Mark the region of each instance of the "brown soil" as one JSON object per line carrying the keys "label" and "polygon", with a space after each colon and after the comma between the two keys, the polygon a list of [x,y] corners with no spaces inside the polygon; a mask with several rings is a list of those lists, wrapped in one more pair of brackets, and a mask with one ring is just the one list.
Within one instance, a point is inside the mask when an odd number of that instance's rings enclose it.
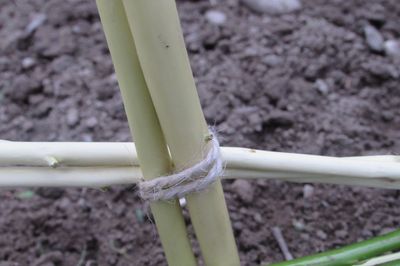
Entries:
{"label": "brown soil", "polygon": [[[219,130],[224,145],[335,156],[397,153],[400,149],[400,93],[399,89],[400,63],[382,54],[371,52],[362,33],[366,23],[376,26],[385,39],[400,38],[400,6],[397,0],[374,1],[318,0],[305,1],[302,10],[292,14],[277,16],[254,14],[235,0],[229,0],[213,5],[208,1],[181,1],[177,3],[199,93],[207,120]],[[130,136],[112,65],[97,13],[94,1],[62,0],[11,1],[3,0],[0,4],[0,134],[1,139],[32,141],[130,141]],[[164,256],[146,204],[140,201],[134,188],[117,187],[105,192],[93,189],[72,189],[2,190],[0,194],[0,265],[165,265]],[[335,247],[389,231],[399,226],[399,191],[323,185],[315,185],[312,196],[304,197],[304,185],[275,181],[233,181],[223,183],[243,266],[282,260],[282,255],[271,233],[271,226],[280,226],[292,253],[296,257]],[[210,9],[222,11],[227,15],[227,22],[221,26],[210,25],[203,14]],[[46,19],[36,30],[27,28],[31,21],[40,21],[40,14],[46,14]]]}

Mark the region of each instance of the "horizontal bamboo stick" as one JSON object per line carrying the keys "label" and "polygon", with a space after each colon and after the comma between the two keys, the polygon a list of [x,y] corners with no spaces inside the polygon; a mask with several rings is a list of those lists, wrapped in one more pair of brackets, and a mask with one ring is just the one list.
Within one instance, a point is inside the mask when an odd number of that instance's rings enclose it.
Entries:
{"label": "horizontal bamboo stick", "polygon": [[137,183],[142,175],[140,167],[80,167],[61,167],[57,168],[45,167],[0,167],[0,187],[5,188],[28,187],[105,187],[113,185],[128,184],[132,184]]}
{"label": "horizontal bamboo stick", "polygon": [[[121,185],[136,184],[142,180],[142,173],[140,168],[136,166],[120,167],[84,167],[61,167],[57,168],[43,167],[0,167],[0,187],[5,188],[28,187],[103,187],[115,185]],[[319,183],[358,186],[392,189],[400,189],[400,185],[395,185],[381,180],[340,176],[315,175],[300,173],[256,171],[239,169],[231,169],[227,168],[224,172],[222,178],[227,179],[239,178],[240,179],[276,179],[299,183]]]}
{"label": "horizontal bamboo stick", "polygon": [[[247,169],[261,171],[286,172],[331,175],[389,179],[400,179],[400,156],[385,155],[377,156],[343,157],[334,157],[265,151],[232,147],[222,147],[222,159],[226,162],[228,168]],[[139,166],[136,150],[134,143],[105,143],[53,142],[0,142],[0,166],[50,166],[54,167],[63,166]]]}
{"label": "horizontal bamboo stick", "polygon": [[139,165],[136,149],[134,143],[89,142],[19,142],[5,141],[0,143],[0,166],[13,166],[17,165],[26,166],[135,166]]}
{"label": "horizontal bamboo stick", "polygon": [[[55,158],[59,164],[55,166],[139,166],[135,144],[131,142],[17,142],[0,140],[0,166],[20,165],[31,166],[51,166],[48,158]],[[373,162],[384,167],[381,163],[395,163],[391,165],[400,165],[400,156],[392,155],[384,155],[341,157],[334,157],[293,153],[275,152],[233,147],[221,147],[221,151],[224,161],[229,163],[230,167],[234,168],[239,165],[242,168],[255,168],[261,170],[272,168],[280,170],[285,170],[294,169],[294,166],[281,165],[283,160],[289,160],[296,163],[299,170],[316,169],[322,168],[318,166],[300,166],[307,161],[307,165],[323,161],[342,165],[343,160],[355,162]]]}
{"label": "horizontal bamboo stick", "polygon": [[[0,142],[0,187],[39,186],[49,186],[76,187],[80,186],[97,187],[120,184],[132,184],[140,181],[141,175],[135,147],[133,143],[85,143],[15,142]],[[251,150],[242,148],[223,147],[222,156],[226,166],[223,178],[272,179],[280,179],[295,182],[322,183],[400,189],[400,171],[399,156],[379,156],[347,157],[341,158]],[[315,164],[323,164],[326,168],[320,166]],[[283,161],[289,162],[285,165]]]}

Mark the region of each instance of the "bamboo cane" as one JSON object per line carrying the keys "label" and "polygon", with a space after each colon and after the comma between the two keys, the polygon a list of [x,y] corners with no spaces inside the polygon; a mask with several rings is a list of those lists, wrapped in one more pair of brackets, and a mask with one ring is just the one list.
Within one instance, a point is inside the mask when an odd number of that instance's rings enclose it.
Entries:
{"label": "bamboo cane", "polygon": [[[105,187],[115,185],[126,185],[139,183],[142,179],[142,173],[140,168],[136,166],[120,167],[115,167],[109,166],[103,167],[99,166],[63,167],[21,167],[0,167],[0,188],[35,187]],[[299,183],[319,183],[354,186],[362,186],[375,188],[396,189],[400,189],[399,182],[393,183],[383,180],[367,178],[360,178],[341,176],[335,176],[315,175],[303,173],[277,172],[268,172],[256,171],[245,169],[226,169],[221,178],[228,179],[236,178],[243,179],[279,179],[283,181],[287,181]]]}
{"label": "bamboo cane", "polygon": [[[146,86],[138,60],[135,47],[121,0],[97,0],[99,12],[119,83],[130,128],[132,133],[135,137],[138,156],[143,174],[146,179],[150,179],[170,172],[170,158],[152,102]],[[187,235],[186,228],[178,200],[167,202],[156,202],[151,204],[151,208],[165,253],[169,265],[196,265],[195,258]]]}
{"label": "bamboo cane", "polygon": [[[206,144],[205,138],[209,133],[201,108],[193,78],[182,34],[176,6],[174,0],[123,0],[127,13],[128,19],[134,38],[143,72],[165,137],[170,150],[173,161],[177,170],[183,169],[202,159]],[[216,265],[220,266],[227,265],[231,266],[240,264],[238,254],[220,181],[218,181],[206,191],[187,196],[188,207],[197,238],[199,242],[205,264],[211,266]]]}
{"label": "bamboo cane", "polygon": [[[87,143],[65,142],[0,142],[0,187],[35,186],[64,186],[68,187],[81,186],[97,187],[120,184],[131,184],[139,182],[142,176],[139,167],[135,145],[131,143]],[[226,167],[222,178],[268,179],[280,179],[293,182],[323,183],[395,189],[400,189],[400,157],[391,155],[348,157],[339,158],[311,155],[270,152],[240,148],[222,147],[221,154]],[[317,165],[329,166],[326,169]],[[291,165],[283,163],[291,161]],[[89,169],[93,171],[92,175]]]}

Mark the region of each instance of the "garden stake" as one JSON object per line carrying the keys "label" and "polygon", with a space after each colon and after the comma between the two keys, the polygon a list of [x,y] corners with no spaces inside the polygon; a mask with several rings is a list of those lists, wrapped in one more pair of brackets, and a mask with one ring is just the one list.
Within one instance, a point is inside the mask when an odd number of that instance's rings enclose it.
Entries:
{"label": "garden stake", "polygon": [[[122,2],[119,0],[97,0],[97,4],[106,37],[114,65],[122,95],[129,124],[132,134],[135,138],[138,156],[143,174],[146,179],[150,179],[170,172],[171,168],[170,158],[152,102],[146,86],[140,66],[137,57],[135,46],[129,28]],[[178,200],[173,200],[169,202],[157,202],[151,203],[151,208],[165,253],[169,265],[196,265],[195,260],[187,234],[186,228],[180,206]]]}
{"label": "garden stake", "polygon": [[[16,188],[21,186],[30,187],[98,187],[122,184],[135,184],[141,181],[142,175],[134,143],[119,142],[27,142],[0,141],[0,187]],[[275,152],[233,147],[220,147],[221,156],[226,167],[222,177],[226,179],[238,178],[245,179],[277,179],[294,182],[307,183],[322,183],[392,189],[400,189],[400,156],[392,155],[384,155],[349,157],[333,157]],[[284,162],[291,161],[290,165]]]}
{"label": "garden stake", "polygon": [[[201,108],[189,62],[181,29],[175,1],[171,0],[123,0],[124,4],[135,43],[143,73],[173,161],[177,171],[184,169],[203,159],[207,142],[206,138],[210,134]],[[240,264],[222,188],[221,182],[218,180],[203,192],[190,194],[186,198],[191,218],[206,266],[232,266]]]}

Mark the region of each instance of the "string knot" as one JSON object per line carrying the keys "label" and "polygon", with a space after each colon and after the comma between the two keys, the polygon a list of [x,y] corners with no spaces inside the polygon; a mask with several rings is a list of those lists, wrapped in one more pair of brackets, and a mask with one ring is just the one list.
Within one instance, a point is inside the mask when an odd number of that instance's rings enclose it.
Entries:
{"label": "string knot", "polygon": [[139,187],[140,196],[144,199],[152,201],[165,200],[170,200],[174,198],[181,198],[187,194],[204,190],[211,184],[215,182],[222,173],[223,169],[223,163],[220,154],[220,148],[218,140],[214,132],[212,130],[205,140],[211,142],[211,146],[204,159],[191,167],[167,176],[163,176],[149,180],[140,182]]}

